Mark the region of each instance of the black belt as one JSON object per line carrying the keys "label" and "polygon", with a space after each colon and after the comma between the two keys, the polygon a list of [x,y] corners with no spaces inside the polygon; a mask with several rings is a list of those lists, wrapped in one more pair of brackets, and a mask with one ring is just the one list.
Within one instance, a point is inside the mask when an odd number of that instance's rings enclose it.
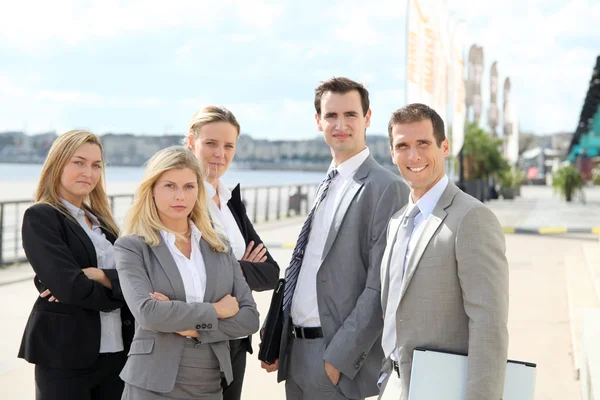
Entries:
{"label": "black belt", "polygon": [[323,338],[323,335],[321,327],[304,327],[292,326],[292,334],[295,338],[302,339],[310,339]]}
{"label": "black belt", "polygon": [[393,369],[395,370],[398,375],[398,377],[400,377],[399,366],[398,362],[392,360]]}
{"label": "black belt", "polygon": [[125,352],[123,351],[119,351],[121,352],[113,352],[103,353],[99,353],[98,358],[101,358],[111,356],[122,354]]}

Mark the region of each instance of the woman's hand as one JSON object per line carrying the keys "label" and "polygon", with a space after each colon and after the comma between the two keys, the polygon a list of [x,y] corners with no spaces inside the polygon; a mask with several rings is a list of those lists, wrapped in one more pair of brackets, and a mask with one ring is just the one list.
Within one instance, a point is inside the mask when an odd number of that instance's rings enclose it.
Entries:
{"label": "woman's hand", "polygon": [[223,319],[232,317],[239,312],[239,305],[237,299],[228,294],[221,299],[217,302],[212,304],[215,309],[217,313],[218,318]]}
{"label": "woman's hand", "polygon": [[175,332],[178,334],[185,337],[191,337],[198,338],[199,336],[198,332],[196,330],[192,329],[188,330],[180,332]]}
{"label": "woman's hand", "polygon": [[102,269],[91,267],[87,268],[81,269],[88,278],[97,282],[110,289],[112,289],[112,285],[110,281]]}
{"label": "woman's hand", "polygon": [[254,249],[254,241],[250,241],[248,245],[244,254],[242,258],[243,261],[256,262],[265,262],[267,259],[266,255],[267,249],[262,243],[258,244]]}
{"label": "woman's hand", "polygon": [[[45,298],[50,295],[51,295],[51,293],[49,289],[47,289],[39,295],[41,296],[39,297]],[[59,302],[59,300],[53,296],[52,296],[47,300],[50,302]]]}
{"label": "woman's hand", "polygon": [[[169,297],[159,292],[151,292],[150,295],[153,300],[158,301],[164,301],[162,302],[170,301]],[[198,333],[195,329],[185,330],[187,331],[176,332],[176,333],[182,336],[187,337],[195,337],[195,338],[199,337]]]}
{"label": "woman's hand", "polygon": [[158,301],[170,301],[169,297],[159,292],[151,292],[150,295],[153,300]]}

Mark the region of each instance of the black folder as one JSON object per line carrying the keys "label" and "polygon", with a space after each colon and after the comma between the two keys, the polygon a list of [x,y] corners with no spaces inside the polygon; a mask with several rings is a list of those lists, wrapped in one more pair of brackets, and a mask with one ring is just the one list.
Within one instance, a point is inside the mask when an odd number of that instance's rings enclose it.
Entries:
{"label": "black folder", "polygon": [[279,353],[283,328],[283,301],[285,286],[285,279],[280,279],[273,293],[269,310],[266,319],[263,336],[258,355],[258,359],[268,364],[272,364],[279,359]]}

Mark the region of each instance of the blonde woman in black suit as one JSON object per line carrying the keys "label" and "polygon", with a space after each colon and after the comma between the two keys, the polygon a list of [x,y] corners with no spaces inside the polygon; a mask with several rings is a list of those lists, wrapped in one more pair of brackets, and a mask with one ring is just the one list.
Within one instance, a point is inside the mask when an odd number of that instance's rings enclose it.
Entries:
{"label": "blonde woman in black suit", "polygon": [[40,294],[28,319],[18,356],[35,365],[36,400],[66,399],[99,400],[117,400],[122,396],[123,384],[119,377],[133,334],[133,318],[125,304],[116,270],[113,244],[120,233],[113,219],[104,187],[104,181],[102,145],[96,136],[86,131],[70,131],[58,137],[53,144],[43,167],[35,197],[36,203],[25,211],[22,230],[23,246],[28,259],[36,274],[34,282]]}

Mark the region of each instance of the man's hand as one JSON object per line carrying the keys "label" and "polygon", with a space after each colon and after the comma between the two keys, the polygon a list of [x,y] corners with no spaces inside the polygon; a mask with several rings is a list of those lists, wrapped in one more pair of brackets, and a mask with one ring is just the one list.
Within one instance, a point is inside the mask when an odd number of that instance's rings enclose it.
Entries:
{"label": "man's hand", "polygon": [[265,370],[270,373],[278,370],[278,361],[277,359],[274,363],[270,364],[268,364],[263,361],[261,361],[261,368]]}
{"label": "man's hand", "polygon": [[332,365],[326,361],[324,361],[324,365],[326,373],[330,380],[334,386],[337,386],[339,382],[341,373]]}

